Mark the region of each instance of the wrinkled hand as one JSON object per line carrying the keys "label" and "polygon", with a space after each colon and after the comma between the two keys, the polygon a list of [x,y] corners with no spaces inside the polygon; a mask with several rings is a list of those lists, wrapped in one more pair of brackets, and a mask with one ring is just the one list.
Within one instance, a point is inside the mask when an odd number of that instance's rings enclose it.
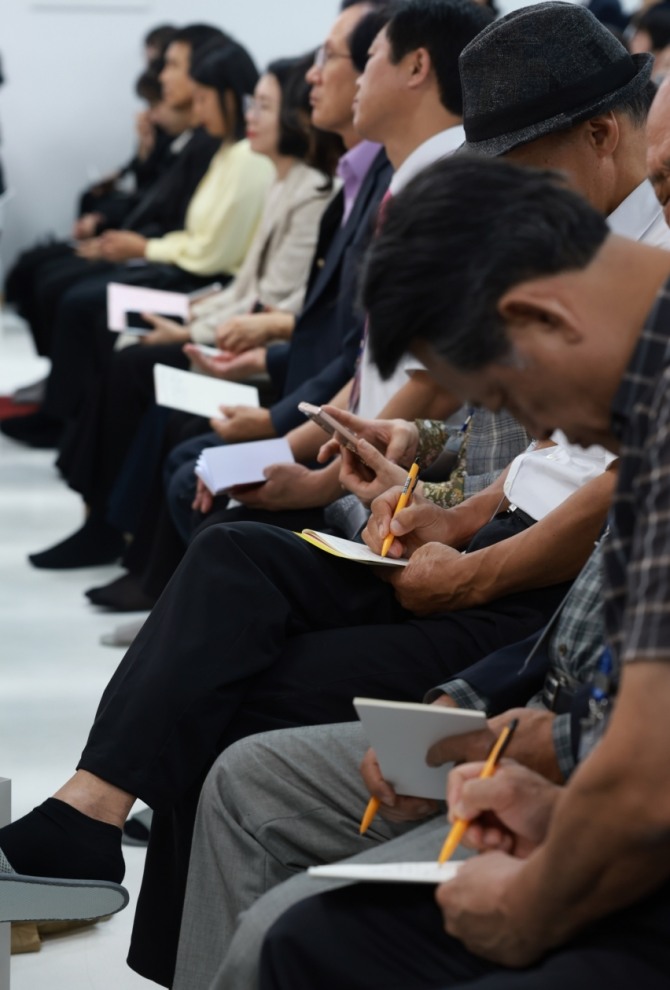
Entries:
{"label": "wrinkled hand", "polygon": [[394,513],[402,488],[398,486],[389,489],[372,502],[370,519],[362,535],[367,545],[377,553],[381,552],[383,542],[388,533],[392,532],[395,538],[388,555],[395,558],[408,557],[418,548],[429,542],[447,542],[444,538],[447,519],[447,510],[442,509],[416,492],[410,505],[403,509],[394,517]]}
{"label": "wrinkled hand", "polygon": [[524,967],[539,959],[545,950],[540,932],[535,931],[519,894],[524,866],[523,861],[499,852],[493,852],[464,861],[454,879],[439,886],[434,896],[442,912],[446,931],[458,939],[473,953],[508,967]]}
{"label": "wrinkled hand", "polygon": [[311,470],[300,464],[294,463],[283,463],[268,466],[264,472],[267,482],[256,486],[241,486],[230,491],[231,496],[250,508],[277,511],[311,508],[318,504],[316,492],[321,472]]}
{"label": "wrinkled hand", "polygon": [[371,748],[366,753],[360,765],[360,772],[370,795],[376,797],[381,802],[379,812],[382,817],[391,822],[400,823],[423,820],[437,813],[440,808],[439,802],[431,799],[401,795],[397,795],[391,784],[386,781],[381,771],[375,751]]}
{"label": "wrinkled hand", "polygon": [[367,506],[391,487],[403,486],[408,472],[388,459],[371,444],[362,438],[358,442],[358,455],[343,446],[339,448],[342,455],[339,479],[343,487],[357,496]]}
{"label": "wrinkled hand", "polygon": [[214,418],[210,420],[210,426],[221,438],[228,442],[239,442],[270,438],[276,435],[269,413],[267,409],[244,406],[220,406],[223,418]]}
{"label": "wrinkled hand", "polygon": [[[418,430],[415,424],[401,419],[389,420],[367,420],[334,406],[324,404],[323,409],[344,426],[369,443],[386,456],[389,461],[409,468],[413,462],[418,444]],[[339,452],[339,444],[336,437],[323,445],[317,459],[323,463]]]}
{"label": "wrinkled hand", "polygon": [[140,337],[140,343],[149,345],[158,344],[168,344],[186,342],[189,338],[189,332],[188,328],[174,321],[156,314],[148,313],[142,313],[143,318],[153,326],[155,329]]}
{"label": "wrinkled hand", "polygon": [[548,711],[530,708],[515,708],[488,720],[486,728],[480,730],[443,739],[433,745],[427,753],[427,763],[432,766],[440,766],[449,762],[458,763],[485,760],[492,745],[502,730],[515,717],[519,723],[506,751],[508,755],[519,763],[537,772],[547,779],[556,783],[563,783],[563,778],[557,762],[552,733],[554,714]]}
{"label": "wrinkled hand", "polygon": [[108,261],[117,263],[136,258],[144,258],[146,249],[147,239],[141,235],[131,231],[106,231],[101,237],[101,253],[103,258]]}
{"label": "wrinkled hand", "polygon": [[447,800],[449,808],[449,819],[464,818],[471,823],[463,839],[464,844],[480,851],[495,849],[505,851],[519,858],[526,858],[544,841],[561,788],[535,772],[511,760],[505,759],[499,765],[492,777],[483,779],[479,777],[485,762],[466,763],[456,767],[450,772],[447,783]]}
{"label": "wrinkled hand", "polygon": [[203,354],[196,344],[186,344],[183,351],[189,356],[195,368],[213,377],[233,381],[244,381],[253,376],[264,372],[266,368],[265,358],[266,353],[264,348],[255,348],[238,355],[225,351],[215,356],[207,354]]}

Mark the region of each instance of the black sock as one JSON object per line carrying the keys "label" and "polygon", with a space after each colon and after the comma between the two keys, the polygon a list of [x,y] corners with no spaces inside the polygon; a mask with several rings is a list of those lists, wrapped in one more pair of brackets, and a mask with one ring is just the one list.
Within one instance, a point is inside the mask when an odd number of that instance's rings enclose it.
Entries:
{"label": "black sock", "polygon": [[64,540],[44,551],[29,555],[29,559],[35,567],[49,569],[65,569],[100,565],[113,562],[121,556],[125,545],[122,534],[112,527],[102,518],[95,513],[91,513],[82,527]]}
{"label": "black sock", "polygon": [[117,883],[122,881],[125,869],[121,848],[121,828],[92,818],[56,798],[50,798],[28,814],[0,830],[0,847],[15,872],[28,875],[74,879],[106,880]]}

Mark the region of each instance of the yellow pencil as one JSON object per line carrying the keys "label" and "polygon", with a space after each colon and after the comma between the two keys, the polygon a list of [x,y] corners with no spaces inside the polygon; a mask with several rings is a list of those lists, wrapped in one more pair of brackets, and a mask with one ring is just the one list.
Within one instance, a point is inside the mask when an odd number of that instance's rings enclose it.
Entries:
{"label": "yellow pencil", "polygon": [[362,836],[366,832],[378,812],[380,805],[379,799],[373,796],[369,801],[362,819],[359,829],[359,832]]}
{"label": "yellow pencil", "polygon": [[[393,514],[393,519],[407,505],[411,498],[418,479],[418,475],[420,468],[418,459],[412,465],[410,469]],[[394,541],[394,535],[389,532],[382,545],[381,553],[381,557],[385,557]]]}
{"label": "yellow pencil", "polygon": [[[497,763],[501,758],[518,724],[518,719],[513,719],[502,731],[500,735],[492,747],[483,769],[479,775],[480,779],[493,777]],[[470,823],[468,819],[456,819],[444,843],[438,859],[438,864],[443,864],[452,856],[463,837]]]}

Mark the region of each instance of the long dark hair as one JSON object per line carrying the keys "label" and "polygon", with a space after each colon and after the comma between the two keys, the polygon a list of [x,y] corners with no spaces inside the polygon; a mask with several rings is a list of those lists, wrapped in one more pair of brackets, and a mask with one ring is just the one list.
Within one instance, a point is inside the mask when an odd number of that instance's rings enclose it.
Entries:
{"label": "long dark hair", "polygon": [[[215,89],[218,93],[221,110],[226,126],[226,135],[237,141],[245,136],[245,124],[243,106],[243,97],[253,91],[258,80],[258,71],[251,57],[244,47],[237,42],[231,41],[222,43],[216,40],[195,51],[190,71],[191,78],[198,84]],[[232,119],[229,106],[226,100],[226,93],[232,93],[234,104]]]}

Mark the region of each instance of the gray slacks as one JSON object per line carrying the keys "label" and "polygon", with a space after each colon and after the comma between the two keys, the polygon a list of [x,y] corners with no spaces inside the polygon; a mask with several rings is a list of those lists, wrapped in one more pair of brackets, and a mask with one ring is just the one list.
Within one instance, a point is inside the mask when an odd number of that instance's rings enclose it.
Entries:
{"label": "gray slacks", "polygon": [[365,836],[359,836],[358,827],[369,796],[357,768],[368,746],[360,723],[301,727],[258,734],[235,743],[217,759],[202,790],[196,823],[173,990],[254,990],[257,986],[257,966],[266,930],[292,905],[315,894],[344,885],[346,881],[309,878],[304,871],[308,866],[351,858],[358,861],[377,862],[424,860],[437,857],[447,829],[442,812],[419,824],[393,825],[378,815]]}

